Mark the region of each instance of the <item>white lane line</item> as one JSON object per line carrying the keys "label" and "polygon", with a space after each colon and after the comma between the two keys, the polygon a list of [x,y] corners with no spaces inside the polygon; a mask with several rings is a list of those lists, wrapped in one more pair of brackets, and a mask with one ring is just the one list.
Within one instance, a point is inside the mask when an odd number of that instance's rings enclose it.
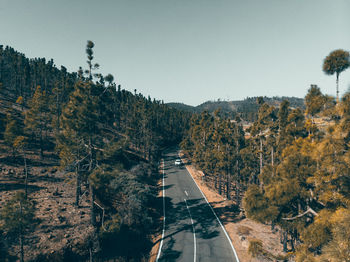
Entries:
{"label": "white lane line", "polygon": [[188,195],[188,194],[186,190],[184,191],[186,195],[187,197]]}
{"label": "white lane line", "polygon": [[186,199],[184,199],[184,200],[186,204],[186,206],[188,210],[190,218],[192,225],[193,230],[194,242],[194,262],[196,262],[196,238],[195,233],[194,222],[193,222],[189,207],[188,207]]}
{"label": "white lane line", "polygon": [[[195,180],[192,176],[188,170],[188,173],[193,180],[197,187],[201,193],[203,197],[206,201],[216,218],[220,225],[229,242],[233,252],[237,261],[238,262],[239,262],[239,259],[235,249],[229,236],[225,229],[220,220],[216,214],[214,210],[208,201],[206,197],[198,185]],[[187,165],[186,168],[187,169]]]}
{"label": "white lane line", "polygon": [[165,211],[165,198],[164,181],[164,159],[162,159],[162,167],[163,165],[162,172],[163,176],[162,181],[162,186],[163,204],[163,224],[162,237],[159,248],[156,260],[157,261],[159,260],[163,243],[165,231],[165,218],[166,220]]}

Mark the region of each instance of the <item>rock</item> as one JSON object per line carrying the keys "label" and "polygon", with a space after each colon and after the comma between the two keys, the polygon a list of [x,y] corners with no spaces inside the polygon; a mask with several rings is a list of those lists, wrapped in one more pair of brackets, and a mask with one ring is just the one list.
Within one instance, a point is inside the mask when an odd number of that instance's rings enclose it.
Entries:
{"label": "rock", "polygon": [[53,194],[55,196],[60,196],[61,195],[58,191],[58,190],[57,186]]}
{"label": "rock", "polygon": [[58,217],[58,218],[61,223],[65,221],[67,219],[65,217],[59,216]]}
{"label": "rock", "polygon": [[245,241],[246,239],[246,237],[244,236],[239,236],[240,241]]}
{"label": "rock", "polygon": [[242,245],[244,248],[248,248],[249,246],[249,242],[247,240],[243,240],[245,241],[242,241]]}
{"label": "rock", "polygon": [[68,242],[68,240],[66,239],[62,239],[61,242],[64,246],[66,246]]}

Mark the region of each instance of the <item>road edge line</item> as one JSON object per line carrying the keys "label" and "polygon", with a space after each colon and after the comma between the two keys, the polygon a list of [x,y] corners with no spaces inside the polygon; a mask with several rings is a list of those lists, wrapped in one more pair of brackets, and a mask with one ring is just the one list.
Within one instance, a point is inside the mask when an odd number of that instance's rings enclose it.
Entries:
{"label": "road edge line", "polygon": [[224,232],[230,244],[237,261],[237,262],[241,262],[240,261],[237,254],[232,242],[225,228],[216,214],[213,208],[202,191],[193,177],[186,166],[186,169],[188,173],[192,179],[195,183],[197,187],[206,201],[216,218]]}
{"label": "road edge line", "polygon": [[184,199],[186,205],[190,218],[192,225],[193,232],[194,238],[194,262],[196,261],[196,244],[197,246],[196,241],[197,243],[196,239],[195,230],[194,224],[190,210],[189,206],[187,205],[187,201],[188,200]]}
{"label": "road edge line", "polygon": [[165,233],[165,218],[166,220],[165,213],[165,198],[164,181],[164,159],[162,159],[162,176],[163,174],[162,181],[162,188],[163,206],[163,224],[162,237],[159,248],[156,260],[158,262],[158,261],[160,257],[162,247]]}

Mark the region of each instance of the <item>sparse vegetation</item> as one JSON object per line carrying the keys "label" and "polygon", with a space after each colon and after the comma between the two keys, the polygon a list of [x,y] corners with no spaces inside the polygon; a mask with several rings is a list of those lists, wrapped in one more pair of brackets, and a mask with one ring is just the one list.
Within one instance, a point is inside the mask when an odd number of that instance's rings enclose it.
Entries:
{"label": "sparse vegetation", "polygon": [[[334,98],[324,95],[316,85],[312,85],[305,98],[305,108],[292,108],[286,99],[276,107],[266,102],[262,97],[257,99],[258,112],[256,119],[246,131],[249,135],[244,136],[234,130],[243,130],[239,120],[234,121],[234,125],[219,129],[225,122],[224,117],[217,114],[213,116],[205,112],[193,118],[189,135],[182,142],[183,149],[187,150],[193,161],[205,174],[206,182],[220,194],[230,197],[226,192],[235,192],[234,199],[248,217],[260,222],[270,224],[272,228],[278,227],[281,234],[282,250],[300,261],[347,261],[344,257],[349,257],[347,240],[340,235],[338,229],[343,228],[342,232],[346,232],[342,220],[348,212],[350,200],[350,182],[348,173],[349,159],[348,153],[349,131],[348,123],[350,94],[346,93],[337,106]],[[279,257],[264,251],[262,241],[252,239],[248,251],[254,256],[263,256],[272,259],[286,259],[286,257]],[[220,151],[234,168],[230,169],[220,164]],[[225,137],[230,131],[235,133],[229,135],[233,142]],[[237,234],[246,235],[241,227]],[[345,64],[337,74],[346,69]],[[242,203],[240,195],[244,195]],[[225,139],[225,144],[219,143]]]}
{"label": "sparse vegetation", "polygon": [[[9,250],[1,243],[1,251],[8,256],[16,256],[15,250],[28,251],[28,245],[35,245],[37,249],[32,248],[20,259],[61,261],[69,259],[79,260],[103,258],[134,259],[138,260],[147,256],[151,246],[150,235],[157,229],[159,216],[157,209],[158,179],[157,165],[162,148],[178,143],[187,129],[190,114],[169,108],[163,102],[144,97],[140,94],[128,92],[115,84],[112,75],[103,76],[97,71],[99,66],[94,62],[93,41],[88,41],[86,50],[88,65],[88,70],[81,69],[76,73],[68,73],[64,67],[57,69],[52,62],[41,59],[30,60],[8,47],[0,49],[0,71],[2,86],[0,93],[1,135],[0,148],[2,155],[1,175],[8,183],[0,183],[1,189],[5,193],[0,206],[2,229],[1,236],[14,247],[13,251]],[[36,215],[40,218],[37,224],[33,224],[33,231],[28,242],[24,242],[26,224],[20,225],[23,229],[18,236],[22,243],[12,241],[10,237],[15,220],[9,218],[18,217],[11,196],[18,189],[24,189],[22,206],[33,197],[38,204]],[[130,240],[126,246],[124,239]],[[71,194],[75,186],[75,195]],[[13,77],[19,81],[13,82]]]}
{"label": "sparse vegetation", "polygon": [[245,236],[250,234],[250,233],[252,229],[246,226],[239,226],[237,229],[237,233],[240,235],[245,235]]}
{"label": "sparse vegetation", "polygon": [[[195,108],[172,104],[185,110],[177,110],[149,97],[121,89],[111,74],[104,76],[98,72],[99,66],[94,59],[94,42],[88,41],[86,47],[87,69],[80,68],[77,72],[69,73],[65,67],[56,68],[52,60],[29,59],[9,47],[0,47],[0,112],[1,188],[0,227],[0,255],[8,260],[18,255],[20,260],[64,260],[111,259],[139,261],[146,258],[152,245],[151,234],[159,230],[158,189],[158,162],[163,149],[180,143],[196,167],[204,172],[203,181],[227,200],[232,201],[235,212],[271,226],[271,230],[281,233],[281,248],[286,254],[278,256],[264,249],[264,243],[258,239],[250,239],[248,251],[253,257],[280,261],[287,260],[291,257],[297,261],[350,261],[350,223],[350,156],[349,152],[350,132],[350,93],[346,93],[337,104],[334,98],[323,94],[318,86],[312,84],[304,99],[259,97],[230,102],[225,101],[207,102]],[[337,75],[337,101],[339,75],[349,67],[349,52],[335,49],[324,61],[323,70],[326,74]],[[241,225],[236,232],[244,238],[251,235],[252,229]],[[25,252],[36,241],[39,252]],[[65,232],[76,234],[78,230],[82,232],[79,239]],[[43,245],[52,241],[50,248]]]}

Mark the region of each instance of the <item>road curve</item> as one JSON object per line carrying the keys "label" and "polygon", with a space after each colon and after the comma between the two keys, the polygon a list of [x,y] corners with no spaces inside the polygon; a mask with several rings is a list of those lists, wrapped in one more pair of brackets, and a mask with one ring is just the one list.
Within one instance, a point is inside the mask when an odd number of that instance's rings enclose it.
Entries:
{"label": "road curve", "polygon": [[226,232],[189,173],[184,166],[175,166],[174,163],[177,157],[177,152],[173,150],[165,153],[164,158],[164,178],[163,182],[164,190],[164,211],[165,219],[163,235],[158,254],[157,261],[207,262],[211,261],[220,262],[239,261]]}

